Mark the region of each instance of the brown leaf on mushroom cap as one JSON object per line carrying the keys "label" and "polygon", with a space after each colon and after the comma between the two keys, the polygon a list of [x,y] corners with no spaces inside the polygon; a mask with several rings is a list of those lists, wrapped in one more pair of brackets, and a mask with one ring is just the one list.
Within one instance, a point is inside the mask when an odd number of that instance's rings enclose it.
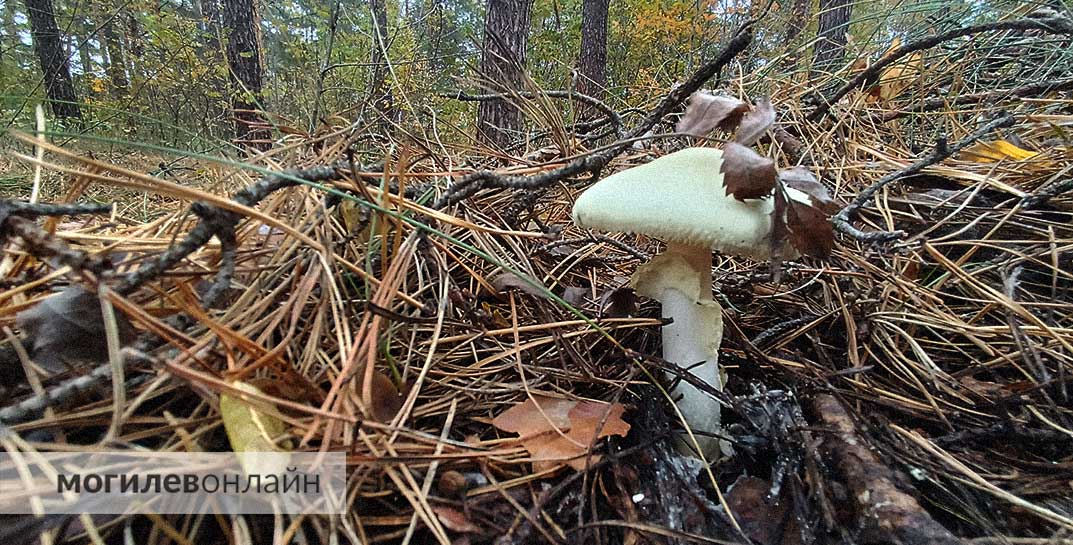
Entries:
{"label": "brown leaf on mushroom cap", "polygon": [[778,178],[787,187],[795,189],[809,196],[812,205],[829,213],[834,213],[835,204],[827,189],[812,173],[808,168],[799,166],[779,170]]}
{"label": "brown leaf on mushroom cap", "polygon": [[756,105],[753,110],[744,116],[735,134],[734,142],[746,146],[750,146],[756,143],[774,123],[776,116],[775,111],[769,97],[763,97]]}
{"label": "brown leaf on mushroom cap", "polygon": [[676,131],[696,136],[704,136],[718,127],[729,131],[734,129],[742,119],[742,115],[748,110],[748,106],[740,100],[731,97],[713,94],[703,91],[698,91],[692,95],[683,116],[677,125]]}
{"label": "brown leaf on mushroom cap", "polygon": [[834,246],[834,238],[833,225],[824,212],[815,206],[792,199],[787,201],[786,220],[786,225],[789,232],[789,238],[792,245],[803,254],[819,258],[825,258],[829,256]]}
{"label": "brown leaf on mushroom cap", "polygon": [[755,199],[763,198],[770,194],[776,183],[777,175],[774,161],[769,158],[765,158],[746,146],[734,143],[729,143],[724,147],[721,171],[724,176],[724,184],[726,188],[726,194],[732,196],[738,200]]}

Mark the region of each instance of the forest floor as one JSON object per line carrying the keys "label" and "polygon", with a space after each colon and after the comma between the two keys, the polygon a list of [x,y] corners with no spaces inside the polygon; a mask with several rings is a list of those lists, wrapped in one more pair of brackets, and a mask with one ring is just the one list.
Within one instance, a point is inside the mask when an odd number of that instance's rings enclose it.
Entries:
{"label": "forest floor", "polygon": [[[781,167],[804,164],[822,181],[845,216],[835,215],[837,241],[829,257],[788,260],[777,266],[718,254],[713,275],[727,324],[720,356],[729,379],[719,399],[733,454],[707,464],[674,448],[682,426],[669,401],[682,368],[660,359],[659,305],[628,290],[629,276],[663,244],[645,236],[587,232],[570,222],[571,206],[593,181],[690,145],[722,147],[725,141],[673,134],[687,98],[749,43],[744,31],[702,72],[639,113],[621,115],[621,135],[588,141],[561,119],[510,155],[431,141],[391,140],[393,153],[355,138],[353,127],[247,159],[244,168],[189,161],[117,154],[89,157],[75,146],[45,147],[43,202],[116,202],[113,217],[81,214],[57,224],[4,220],[9,237],[0,316],[20,331],[29,354],[54,352],[67,364],[26,383],[17,350],[9,349],[1,423],[31,440],[4,448],[41,451],[100,442],[165,450],[227,451],[236,420],[220,411],[221,399],[240,397],[237,384],[260,389],[259,411],[287,431],[270,442],[303,450],[345,450],[351,469],[348,516],[248,519],[242,523],[253,544],[299,535],[308,543],[688,543],[1065,543],[1073,527],[1073,409],[1068,384],[1073,346],[1073,183],[1073,107],[1069,81],[946,78],[1002,50],[1001,34],[981,31],[975,46],[934,53],[924,69],[918,48],[895,49],[848,74],[859,82],[805,86],[800,77],[756,81],[726,69],[723,89],[770,89],[777,120],[757,149]],[[25,312],[57,290],[98,285],[133,333],[121,354],[126,397],[113,398],[100,318],[77,318],[65,338],[25,331]],[[131,532],[146,543],[226,541],[236,526],[171,516],[85,518],[72,527],[61,517],[17,521],[7,539],[63,530],[74,543]],[[35,167],[28,159],[3,158],[4,195],[25,198]],[[545,98],[514,97],[530,111],[550,111]],[[1024,18],[1030,32],[1046,32],[1056,21]],[[61,345],[103,345],[74,356]]]}

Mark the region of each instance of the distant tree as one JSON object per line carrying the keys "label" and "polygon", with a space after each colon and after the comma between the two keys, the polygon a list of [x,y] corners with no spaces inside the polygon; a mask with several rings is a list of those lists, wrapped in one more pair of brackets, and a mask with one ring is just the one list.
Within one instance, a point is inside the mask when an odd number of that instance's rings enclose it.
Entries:
{"label": "distant tree", "polygon": [[79,56],[79,71],[83,76],[93,74],[93,35],[94,27],[91,21],[85,16],[81,16],[77,20],[76,24],[72,24],[72,30],[77,29],[77,34],[74,35],[73,45],[77,47]]}
{"label": "distant tree", "polygon": [[582,93],[601,98],[607,83],[607,37],[609,0],[583,0],[582,11],[580,55],[578,61],[579,73],[578,88]]}
{"label": "distant tree", "polygon": [[64,49],[60,33],[57,26],[51,0],[24,0],[30,22],[33,47],[43,73],[44,84],[50,108],[57,118],[81,118],[81,111],[71,77],[69,58]]}
{"label": "distant tree", "polygon": [[107,56],[107,63],[104,68],[110,79],[113,95],[120,96],[126,93],[129,85],[129,81],[127,73],[127,64],[123,45],[116,30],[116,21],[122,22],[122,12],[114,12],[108,9],[100,9],[100,27]]}
{"label": "distant tree", "polygon": [[792,43],[804,30],[808,24],[810,7],[812,2],[809,0],[794,0],[791,8],[791,12],[787,21],[787,27],[784,41],[788,45]]}
{"label": "distant tree", "polygon": [[813,73],[829,71],[842,62],[847,41],[848,26],[851,16],[851,0],[819,0],[819,17],[817,37],[814,54]]}
{"label": "distant tree", "polygon": [[226,52],[232,86],[231,93],[231,100],[235,122],[235,136],[238,141],[254,148],[263,150],[268,148],[270,133],[264,126],[264,120],[258,113],[264,106],[262,91],[263,65],[261,60],[260,39],[255,0],[224,0],[223,21],[228,33]]}
{"label": "distant tree", "polygon": [[387,30],[387,13],[385,0],[369,0],[369,8],[372,15],[372,30],[371,35],[373,39],[371,50],[370,67],[368,87],[369,91],[369,102],[377,112],[389,119],[394,118],[394,104],[392,91],[387,79],[388,73],[387,60],[385,54],[388,39]]}
{"label": "distant tree", "polygon": [[[812,3],[811,0],[793,0],[791,11],[787,20],[787,24],[784,39],[784,45],[788,48],[792,47],[797,39],[808,25],[810,8]],[[796,68],[799,62],[799,54],[790,51],[785,63],[789,68]]]}
{"label": "distant tree", "polygon": [[[480,71],[482,77],[490,81],[493,90],[518,88],[521,84],[526,58],[526,50],[533,0],[488,0],[485,18],[485,26]],[[522,114],[506,100],[482,101],[478,107],[478,136],[482,141],[500,147],[505,147],[512,140],[512,133],[522,129]]]}

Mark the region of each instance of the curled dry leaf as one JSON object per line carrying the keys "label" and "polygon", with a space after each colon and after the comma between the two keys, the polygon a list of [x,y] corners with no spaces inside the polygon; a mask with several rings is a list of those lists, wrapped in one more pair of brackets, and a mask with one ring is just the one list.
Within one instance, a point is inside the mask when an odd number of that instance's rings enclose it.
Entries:
{"label": "curled dry leaf", "polygon": [[784,245],[787,241],[802,254],[824,259],[829,256],[834,246],[834,231],[829,216],[837,208],[826,188],[809,170],[803,167],[794,167],[781,170],[778,175],[779,189],[775,191],[771,245],[773,260],[773,273],[778,276],[781,254]]}
{"label": "curled dry leaf", "polygon": [[808,204],[790,198],[786,214],[786,223],[791,244],[803,254],[823,259],[829,256],[834,246],[834,237],[833,226],[826,213],[820,209]]}
{"label": "curled dry leaf", "polygon": [[454,532],[461,533],[477,533],[481,531],[476,525],[471,522],[465,513],[450,507],[441,505],[434,505],[432,510],[443,525],[448,529]]}
{"label": "curled dry leaf", "polygon": [[[826,187],[806,167],[796,166],[779,171],[779,180],[784,186],[798,191],[808,196],[812,205],[830,213],[834,212],[835,204]],[[791,193],[790,198],[795,197]]]}
{"label": "curled dry leaf", "polygon": [[490,282],[493,287],[500,293],[504,292],[510,289],[516,289],[534,296],[545,298],[547,297],[546,293],[539,288],[521,278],[517,275],[512,273],[502,273],[493,278]]}
{"label": "curled dry leaf", "polygon": [[751,146],[757,142],[771,127],[774,123],[776,116],[774,108],[769,97],[763,97],[749,113],[744,116],[735,134],[734,142],[746,147]]}
{"label": "curled dry leaf", "polygon": [[777,175],[774,161],[769,158],[765,158],[746,146],[735,143],[729,143],[724,147],[721,171],[724,176],[724,184],[726,188],[726,194],[732,196],[738,200],[755,199],[763,198],[770,194],[776,183]]}
{"label": "curled dry leaf", "polygon": [[[16,324],[27,339],[32,360],[45,369],[52,372],[63,371],[68,365],[81,363],[100,364],[108,362],[108,353],[104,321],[99,298],[96,294],[74,284],[16,315]],[[121,344],[127,344],[135,338],[135,330],[122,313],[115,314]]]}
{"label": "curled dry leaf", "polygon": [[565,288],[561,297],[565,301],[572,306],[580,308],[585,305],[585,301],[590,292],[591,291],[587,288],[572,286]]}
{"label": "curled dry leaf", "polygon": [[633,316],[638,310],[638,298],[633,288],[623,286],[618,288],[607,290],[601,297],[600,304],[601,316],[615,318]]}
{"label": "curled dry leaf", "polygon": [[703,90],[695,93],[691,96],[684,114],[676,127],[677,132],[689,134],[695,136],[703,136],[718,128],[729,131],[733,130],[740,122],[744,113],[748,111],[748,106],[742,101],[731,97],[714,94]]}
{"label": "curled dry leaf", "polygon": [[788,498],[771,497],[772,486],[770,482],[756,477],[741,475],[726,493],[726,502],[745,534],[757,545],[777,545],[783,542],[783,530],[789,511]]}
{"label": "curled dry leaf", "polygon": [[391,421],[402,407],[404,400],[404,396],[387,375],[378,371],[374,371],[373,375],[371,408],[372,415],[377,421],[386,423]]}
{"label": "curled dry leaf", "polygon": [[[519,442],[530,454],[533,459],[534,471],[543,471],[566,464],[579,471],[585,470],[588,448],[599,439],[613,435],[626,436],[631,426],[621,419],[625,409],[621,404],[590,401],[576,401],[535,395],[497,416],[492,423],[498,429],[519,434]],[[593,463],[600,458],[593,454],[590,459]]]}

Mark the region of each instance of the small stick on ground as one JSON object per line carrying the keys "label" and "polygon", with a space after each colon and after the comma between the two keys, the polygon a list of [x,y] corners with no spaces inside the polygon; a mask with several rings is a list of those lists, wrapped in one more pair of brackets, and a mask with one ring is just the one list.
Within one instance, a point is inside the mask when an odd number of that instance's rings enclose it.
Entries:
{"label": "small stick on ground", "polygon": [[1014,30],[1039,30],[1051,33],[1073,35],[1073,20],[1063,17],[1044,17],[999,21],[969,26],[955,29],[909,42],[892,51],[860,73],[850,81],[828,96],[822,98],[816,108],[808,117],[809,121],[817,122],[831,111],[831,106],[853,90],[875,82],[887,67],[904,57],[914,52],[933,47],[947,41],[984,32]]}
{"label": "small stick on ground", "polygon": [[823,448],[832,466],[841,476],[857,505],[857,517],[864,533],[861,537],[864,543],[901,543],[907,545],[964,545],[964,541],[952,534],[930,516],[913,496],[898,488],[896,475],[869,449],[865,440],[857,431],[854,421],[835,397],[825,394],[816,397],[813,406],[819,420],[831,433],[823,435]]}
{"label": "small stick on ground", "polygon": [[852,226],[851,222],[858,211],[880,190],[894,182],[919,172],[942,161],[972,144],[995,129],[1012,126],[1014,122],[1013,115],[1003,114],[981,127],[952,146],[947,145],[946,139],[940,139],[931,153],[904,169],[888,174],[858,194],[854,200],[835,215],[831,220],[838,231],[865,242],[889,242],[905,236],[904,231],[888,231],[866,232]]}

